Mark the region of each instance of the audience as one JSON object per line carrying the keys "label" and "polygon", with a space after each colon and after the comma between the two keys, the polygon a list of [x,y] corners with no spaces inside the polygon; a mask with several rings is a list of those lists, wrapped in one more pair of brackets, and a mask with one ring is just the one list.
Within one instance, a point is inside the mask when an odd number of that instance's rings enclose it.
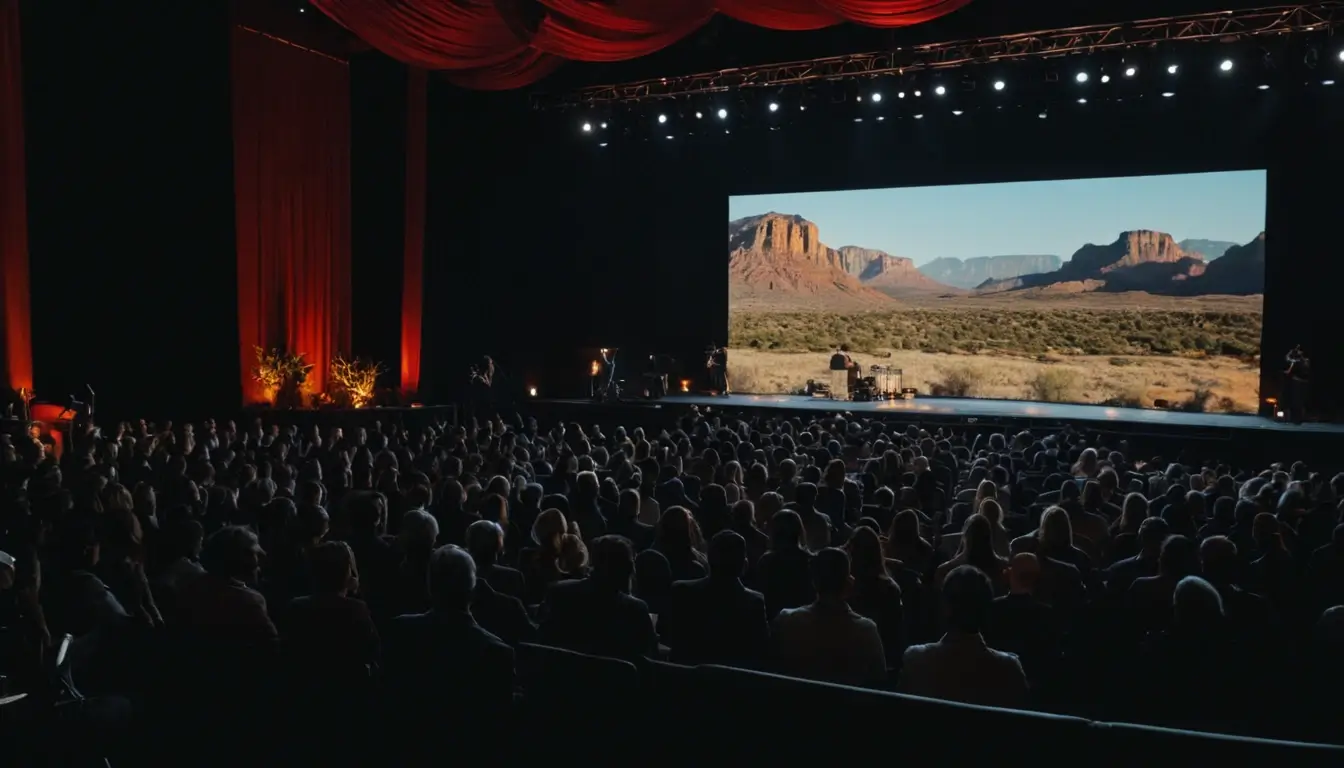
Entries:
{"label": "audience", "polygon": [[[1299,683],[1329,691],[1310,665],[1337,672],[1344,599],[1344,479],[1297,464],[1239,468],[1215,461],[1149,459],[1121,440],[1065,429],[1009,435],[899,427],[874,419],[709,416],[694,412],[632,429],[525,421],[303,430],[285,423],[122,424],[112,431],[76,430],[58,459],[50,443],[5,436],[0,493],[0,678],[49,702],[48,657],[69,633],[73,674],[99,700],[161,702],[154,716],[184,727],[217,696],[275,678],[296,693],[269,705],[347,726],[387,708],[397,754],[445,727],[491,736],[506,733],[515,702],[514,653],[532,642],[635,663],[716,664],[962,702],[1246,733],[1328,739],[1335,731],[1310,705],[1278,706]],[[256,706],[196,720],[196,727],[241,728],[264,744],[267,707]],[[337,755],[358,729],[321,740]]]}

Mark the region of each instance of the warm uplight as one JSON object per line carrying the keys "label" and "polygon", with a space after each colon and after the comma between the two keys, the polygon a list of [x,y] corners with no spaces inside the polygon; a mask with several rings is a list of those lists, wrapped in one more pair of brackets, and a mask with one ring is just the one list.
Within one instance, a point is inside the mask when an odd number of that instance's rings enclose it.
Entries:
{"label": "warm uplight", "polygon": [[682,393],[688,393],[690,390],[691,381],[688,379],[684,379],[680,381],[680,388]]}
{"label": "warm uplight", "polygon": [[595,360],[591,362],[590,371],[592,376],[596,376],[600,373],[601,367],[599,361]]}
{"label": "warm uplight", "polygon": [[413,408],[422,408],[424,407],[423,403],[417,402],[413,402],[410,407]]}
{"label": "warm uplight", "polygon": [[537,397],[537,387],[529,387],[528,393],[530,397]]}

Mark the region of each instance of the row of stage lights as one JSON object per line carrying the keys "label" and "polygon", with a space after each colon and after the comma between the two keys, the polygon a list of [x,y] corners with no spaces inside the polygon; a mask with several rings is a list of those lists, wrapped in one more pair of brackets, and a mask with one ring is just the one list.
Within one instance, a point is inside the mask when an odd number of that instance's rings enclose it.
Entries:
{"label": "row of stage lights", "polygon": [[[582,134],[600,137],[610,128],[610,120],[595,120],[591,118],[580,118],[579,129]],[[896,100],[923,99],[926,88],[912,87],[895,90]],[[1232,58],[1224,58],[1216,64],[1215,74],[1224,77],[1231,76],[1238,67]],[[724,133],[730,133],[731,129],[727,127],[730,116],[730,110],[723,106],[712,107],[711,116],[725,124]],[[1094,72],[1084,68],[1074,72],[1073,81],[1079,86],[1087,86],[1094,78]],[[1119,70],[1117,77],[1131,81],[1140,74],[1139,66],[1129,63]],[[880,105],[886,97],[881,89],[873,88],[866,94],[866,99],[874,105]],[[991,83],[992,90],[1001,95],[1010,89],[1005,79],[994,79]],[[767,113],[779,113],[783,107],[780,100],[772,99],[763,107]],[[934,97],[946,97],[949,92],[948,86],[940,83],[929,89]],[[1180,64],[1170,63],[1165,66],[1166,75],[1173,78],[1183,72]],[[658,126],[667,126],[671,118],[668,112],[658,112],[655,119]],[[1102,85],[1111,83],[1113,79],[1110,74],[1103,72],[1095,76]],[[695,120],[703,121],[710,110],[698,109],[692,113]],[[1163,98],[1173,98],[1176,94],[1172,85],[1159,92]],[[1327,75],[1319,81],[1322,86],[1334,86],[1335,80]],[[1073,99],[1079,104],[1088,104],[1088,99],[1084,94]],[[1337,61],[1344,65],[1344,49],[1335,54]],[[1271,87],[1266,81],[1256,85],[1258,90],[1265,91]],[[952,113],[955,117],[964,113],[962,109],[953,109]],[[916,112],[912,115],[916,120],[924,117],[923,112]],[[807,104],[798,104],[798,111],[807,111]],[[863,103],[865,96],[860,94],[854,100]],[[1037,116],[1044,120],[1048,115],[1044,110]],[[876,121],[885,121],[885,115],[876,115]],[[863,117],[854,117],[854,122],[862,122]],[[673,139],[674,135],[667,135],[666,139]],[[600,146],[606,146],[605,140]]]}

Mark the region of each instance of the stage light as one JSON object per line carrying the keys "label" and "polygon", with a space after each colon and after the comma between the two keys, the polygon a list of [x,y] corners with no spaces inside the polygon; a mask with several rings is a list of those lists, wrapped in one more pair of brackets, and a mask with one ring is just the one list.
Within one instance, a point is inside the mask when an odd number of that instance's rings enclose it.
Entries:
{"label": "stage light", "polygon": [[916,97],[921,97],[921,94],[922,95],[920,90],[915,90],[912,94]]}
{"label": "stage light", "polygon": [[659,114],[657,119],[660,124],[665,124],[667,121],[667,116],[664,114]]}
{"label": "stage light", "polygon": [[778,103],[771,102],[768,107],[770,112],[774,112],[778,111],[779,107]]}
{"label": "stage light", "polygon": [[1046,112],[1042,112],[1038,114],[1038,118],[1041,119],[1047,119],[1048,116]]}
{"label": "stage light", "polygon": [[916,119],[921,119],[923,118],[923,114],[915,114],[914,117]]}
{"label": "stage light", "polygon": [[717,113],[718,119],[726,119],[728,113],[726,109],[720,108]]}
{"label": "stage light", "polygon": [[1341,50],[1338,55],[1338,57],[1340,61],[1344,61],[1344,50]]}
{"label": "stage light", "polygon": [[582,131],[586,133],[592,131],[592,125],[586,122],[582,124]]}
{"label": "stage light", "polygon": [[882,101],[882,95],[878,92],[874,92],[871,96],[871,100],[876,103]]}
{"label": "stage light", "polygon": [[1220,63],[1219,68],[1222,72],[1230,72],[1233,68],[1234,65],[1232,60],[1226,59]]}
{"label": "stage light", "polygon": [[608,125],[605,121],[600,124],[600,128],[605,130],[606,128],[607,130]]}
{"label": "stage light", "polygon": [[537,387],[530,387],[528,391],[529,396],[533,397],[537,397]]}
{"label": "stage light", "polygon": [[680,386],[681,392],[686,393],[690,392],[691,380],[689,379],[682,379],[680,382]]}
{"label": "stage light", "polygon": [[1285,418],[1285,412],[1283,411],[1276,411],[1276,418],[1280,419]]}
{"label": "stage light", "polygon": [[1102,75],[1100,79],[1100,82],[1104,84],[1109,83],[1110,79],[1111,79],[1109,75]]}
{"label": "stage light", "polygon": [[1130,66],[1132,67],[1127,67],[1124,71],[1124,75],[1127,77],[1133,77],[1137,72],[1136,67]]}
{"label": "stage light", "polygon": [[880,115],[876,118],[877,120],[878,121],[883,121],[885,120],[885,116]]}
{"label": "stage light", "polygon": [[855,123],[860,123],[864,120],[863,119],[862,117],[857,117],[853,119]]}
{"label": "stage light", "polygon": [[1178,65],[1172,64],[1167,67],[1168,74],[1175,75],[1178,71]]}
{"label": "stage light", "polygon": [[697,111],[695,114],[696,119],[701,119],[703,116],[701,112]]}
{"label": "stage light", "polygon": [[608,145],[608,143],[607,142],[603,142],[598,145],[601,147],[607,147]]}
{"label": "stage light", "polygon": [[800,111],[804,111],[806,110],[806,106],[804,105],[800,105],[799,108]]}
{"label": "stage light", "polygon": [[675,137],[672,135],[666,135],[665,139],[671,140]]}
{"label": "stage light", "polygon": [[904,99],[905,97],[905,93],[904,91],[900,91],[897,95],[898,99]]}
{"label": "stage light", "polygon": [[1170,98],[1174,96],[1174,92],[1163,92],[1161,95],[1165,98]]}
{"label": "stage light", "polygon": [[1080,104],[1085,104],[1087,103],[1087,99],[1085,98],[1079,98],[1076,102]]}
{"label": "stage light", "polygon": [[1331,86],[1335,84],[1335,80],[1332,79],[1322,80],[1322,85],[1327,86]]}
{"label": "stage light", "polygon": [[993,89],[996,91],[1002,91],[1006,86],[1003,80],[998,80],[993,83]]}
{"label": "stage light", "polygon": [[1088,80],[1088,74],[1085,72],[1078,72],[1075,77],[1076,82],[1081,83],[1086,83]]}
{"label": "stage light", "polygon": [[1258,86],[1258,89],[1263,91],[1267,90],[1271,87],[1267,84],[1262,84]]}
{"label": "stage light", "polygon": [[946,87],[940,85],[935,88],[935,94],[939,96],[943,96],[946,92]]}
{"label": "stage light", "polygon": [[953,110],[952,113],[955,116],[959,116],[963,114],[963,110]]}

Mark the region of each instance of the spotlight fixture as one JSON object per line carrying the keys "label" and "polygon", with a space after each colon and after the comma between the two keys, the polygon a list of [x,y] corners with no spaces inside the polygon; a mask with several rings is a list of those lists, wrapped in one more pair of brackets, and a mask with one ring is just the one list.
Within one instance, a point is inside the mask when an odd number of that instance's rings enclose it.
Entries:
{"label": "spotlight fixture", "polygon": [[728,112],[725,108],[721,108],[717,111],[717,115],[721,120],[726,118],[728,116]]}
{"label": "spotlight fixture", "polygon": [[696,119],[702,119],[703,116],[701,112],[697,111],[695,114]]}
{"label": "spotlight fixture", "polygon": [[876,103],[882,101],[882,96],[880,92],[874,92],[871,96],[871,100]]}
{"label": "spotlight fixture", "polygon": [[1075,77],[1076,82],[1081,83],[1085,83],[1089,80],[1087,72],[1078,72]]}
{"label": "spotlight fixture", "polygon": [[993,83],[993,89],[996,91],[1002,91],[1006,86],[1003,80],[998,80]]}
{"label": "spotlight fixture", "polygon": [[592,127],[591,123],[586,122],[582,124],[582,131],[586,133],[592,131]]}
{"label": "spotlight fixture", "polygon": [[1135,67],[1131,66],[1124,69],[1124,75],[1127,77],[1132,77],[1136,75],[1137,71]]}
{"label": "spotlight fixture", "polygon": [[666,135],[665,139],[666,138],[667,140],[671,140],[675,137],[672,135]]}
{"label": "spotlight fixture", "polygon": [[1104,84],[1109,82],[1111,78],[1107,75],[1103,74],[1100,78],[1100,82]]}
{"label": "spotlight fixture", "polygon": [[601,147],[607,147],[608,145],[608,143],[607,142],[603,142],[598,145]]}
{"label": "spotlight fixture", "polygon": [[660,124],[665,124],[667,121],[667,116],[664,114],[659,114],[657,119]]}
{"label": "spotlight fixture", "polygon": [[800,111],[806,111],[806,106],[804,105],[800,105],[799,108]]}
{"label": "spotlight fixture", "polygon": [[906,95],[904,91],[901,91],[897,93],[897,98],[900,99],[904,99]]}
{"label": "spotlight fixture", "polygon": [[920,90],[915,90],[913,93],[914,96],[918,98],[922,95]]}
{"label": "spotlight fixture", "polygon": [[923,114],[915,114],[914,117],[916,119],[921,119],[923,118]]}
{"label": "spotlight fixture", "polygon": [[770,112],[774,112],[778,111],[779,107],[778,103],[774,102],[771,102],[768,107]]}
{"label": "spotlight fixture", "polygon": [[959,116],[963,114],[963,110],[953,110],[952,113],[955,116]]}
{"label": "spotlight fixture", "polygon": [[935,94],[939,96],[943,96],[946,92],[946,88],[941,85],[935,87]]}
{"label": "spotlight fixture", "polygon": [[1085,104],[1087,103],[1087,99],[1085,98],[1079,98],[1076,102],[1080,104]]}
{"label": "spotlight fixture", "polygon": [[1340,61],[1344,61],[1344,50],[1341,50],[1338,55],[1338,57]]}
{"label": "spotlight fixture", "polygon": [[1322,80],[1322,85],[1327,86],[1331,86],[1335,84],[1335,80],[1332,79]]}
{"label": "spotlight fixture", "polygon": [[607,130],[608,125],[606,122],[602,122],[601,124],[600,122],[600,128],[605,130],[606,128]]}
{"label": "spotlight fixture", "polygon": [[528,393],[530,397],[537,397],[537,387],[529,387]]}
{"label": "spotlight fixture", "polygon": [[1271,87],[1267,84],[1259,84],[1258,89],[1263,91],[1267,90]]}
{"label": "spotlight fixture", "polygon": [[880,115],[876,117],[877,121],[883,121],[885,120],[885,116]]}
{"label": "spotlight fixture", "polygon": [[1167,67],[1168,74],[1175,75],[1178,71],[1178,65],[1172,64]]}
{"label": "spotlight fixture", "polygon": [[1038,113],[1038,118],[1041,119],[1046,119],[1048,115],[1047,114],[1046,112],[1040,112],[1042,113]]}
{"label": "spotlight fixture", "polygon": [[1169,92],[1164,92],[1160,95],[1165,98],[1170,98],[1174,96],[1174,92],[1173,92],[1167,91]]}
{"label": "spotlight fixture", "polygon": [[1226,59],[1220,63],[1219,68],[1222,72],[1228,72],[1232,71],[1234,65],[1232,60]]}

